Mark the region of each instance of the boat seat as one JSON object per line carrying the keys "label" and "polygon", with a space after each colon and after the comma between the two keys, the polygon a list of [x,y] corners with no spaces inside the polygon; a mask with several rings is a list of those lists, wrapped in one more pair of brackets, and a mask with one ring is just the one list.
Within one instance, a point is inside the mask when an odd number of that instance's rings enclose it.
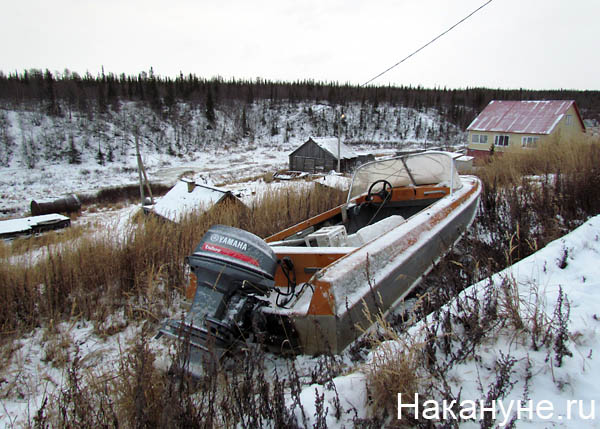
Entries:
{"label": "boat seat", "polygon": [[347,246],[355,247],[359,247],[381,235],[391,230],[405,222],[404,216],[396,215],[392,215],[377,222],[362,228],[355,233],[347,236]]}

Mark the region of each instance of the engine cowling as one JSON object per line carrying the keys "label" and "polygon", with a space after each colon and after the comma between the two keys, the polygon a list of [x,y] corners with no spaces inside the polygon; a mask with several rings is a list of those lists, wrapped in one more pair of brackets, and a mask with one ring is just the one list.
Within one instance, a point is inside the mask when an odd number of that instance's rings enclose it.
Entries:
{"label": "engine cowling", "polygon": [[274,277],[277,266],[277,257],[271,248],[265,241],[253,234],[237,228],[221,225],[214,225],[205,234],[187,261],[197,280],[196,292],[190,309],[185,318],[184,325],[176,321],[170,321],[161,329],[161,333],[174,337],[181,337],[182,333],[189,336],[190,345],[206,351],[227,350],[233,342],[251,328],[252,314],[257,307],[264,304],[263,297],[268,295],[274,286]]}

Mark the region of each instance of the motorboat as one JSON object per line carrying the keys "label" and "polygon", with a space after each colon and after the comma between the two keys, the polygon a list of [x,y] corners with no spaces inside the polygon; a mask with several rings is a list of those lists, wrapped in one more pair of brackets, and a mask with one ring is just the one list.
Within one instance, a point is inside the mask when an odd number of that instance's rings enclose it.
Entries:
{"label": "motorboat", "polygon": [[340,353],[372,325],[377,315],[384,316],[402,301],[463,235],[475,217],[482,186],[478,177],[459,175],[451,153],[432,151],[378,160],[361,165],[355,170],[345,203],[264,239],[241,229],[220,225],[212,225],[188,259],[194,291],[192,305],[184,320],[167,320],[160,333],[185,340],[192,348],[217,359],[250,342],[261,343],[275,351],[311,354]]}

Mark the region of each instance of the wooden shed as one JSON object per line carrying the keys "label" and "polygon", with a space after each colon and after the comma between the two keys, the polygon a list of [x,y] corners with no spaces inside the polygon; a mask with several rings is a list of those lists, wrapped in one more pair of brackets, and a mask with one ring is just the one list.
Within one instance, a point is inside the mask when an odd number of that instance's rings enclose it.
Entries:
{"label": "wooden shed", "polygon": [[[319,171],[326,171],[337,170],[338,160],[338,139],[334,137],[322,138],[309,137],[307,141],[289,155],[289,168],[293,171],[304,171],[312,173]],[[340,145],[340,167],[342,172],[351,171],[356,165],[358,161],[358,155],[351,149],[342,143]]]}

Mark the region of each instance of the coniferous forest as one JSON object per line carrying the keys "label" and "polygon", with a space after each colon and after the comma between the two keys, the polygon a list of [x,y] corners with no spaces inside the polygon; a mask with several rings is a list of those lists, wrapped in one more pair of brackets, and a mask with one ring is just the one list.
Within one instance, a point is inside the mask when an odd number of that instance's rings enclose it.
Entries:
{"label": "coniferous forest", "polygon": [[295,144],[309,135],[336,136],[341,132],[346,143],[383,143],[401,146],[413,143],[457,146],[465,141],[464,130],[478,113],[493,99],[531,100],[550,99],[575,99],[584,118],[600,120],[600,91],[546,90],[467,88],[457,89],[404,86],[367,86],[307,80],[292,82],[213,78],[207,79],[191,74],[171,78],[158,76],[152,69],[134,76],[101,73],[95,76],[66,70],[61,73],[34,69],[6,74],[0,71],[0,167],[25,167],[31,169],[43,162],[76,164],[94,158],[100,165],[125,159],[134,146],[133,141],[137,139],[147,153],[161,153],[181,157],[209,148],[233,148],[245,144],[253,145],[286,143]]}
{"label": "coniferous forest", "polygon": [[375,106],[382,103],[419,109],[438,108],[446,119],[462,128],[466,127],[477,112],[481,111],[490,100],[509,100],[572,99],[576,101],[585,118],[600,120],[600,91],[548,90],[469,88],[457,89],[404,86],[362,86],[332,82],[320,82],[309,80],[287,82],[263,80],[259,78],[252,80],[223,79],[219,77],[207,79],[192,74],[186,75],[181,74],[176,78],[156,76],[151,68],[148,72],[142,72],[136,76],[104,74],[93,76],[89,73],[82,75],[66,70],[60,74],[49,71],[35,70],[6,74],[0,71],[0,99],[5,106],[35,103],[42,103],[51,115],[65,115],[64,106],[69,110],[89,112],[95,104],[99,113],[105,113],[110,107],[117,108],[118,101],[136,101],[145,103],[158,113],[169,115],[173,110],[176,103],[181,101],[206,107],[207,120],[214,120],[214,110],[216,106],[237,103],[251,104],[256,100],[266,100],[291,103],[302,102],[328,103],[342,106],[352,102],[368,103]]}

